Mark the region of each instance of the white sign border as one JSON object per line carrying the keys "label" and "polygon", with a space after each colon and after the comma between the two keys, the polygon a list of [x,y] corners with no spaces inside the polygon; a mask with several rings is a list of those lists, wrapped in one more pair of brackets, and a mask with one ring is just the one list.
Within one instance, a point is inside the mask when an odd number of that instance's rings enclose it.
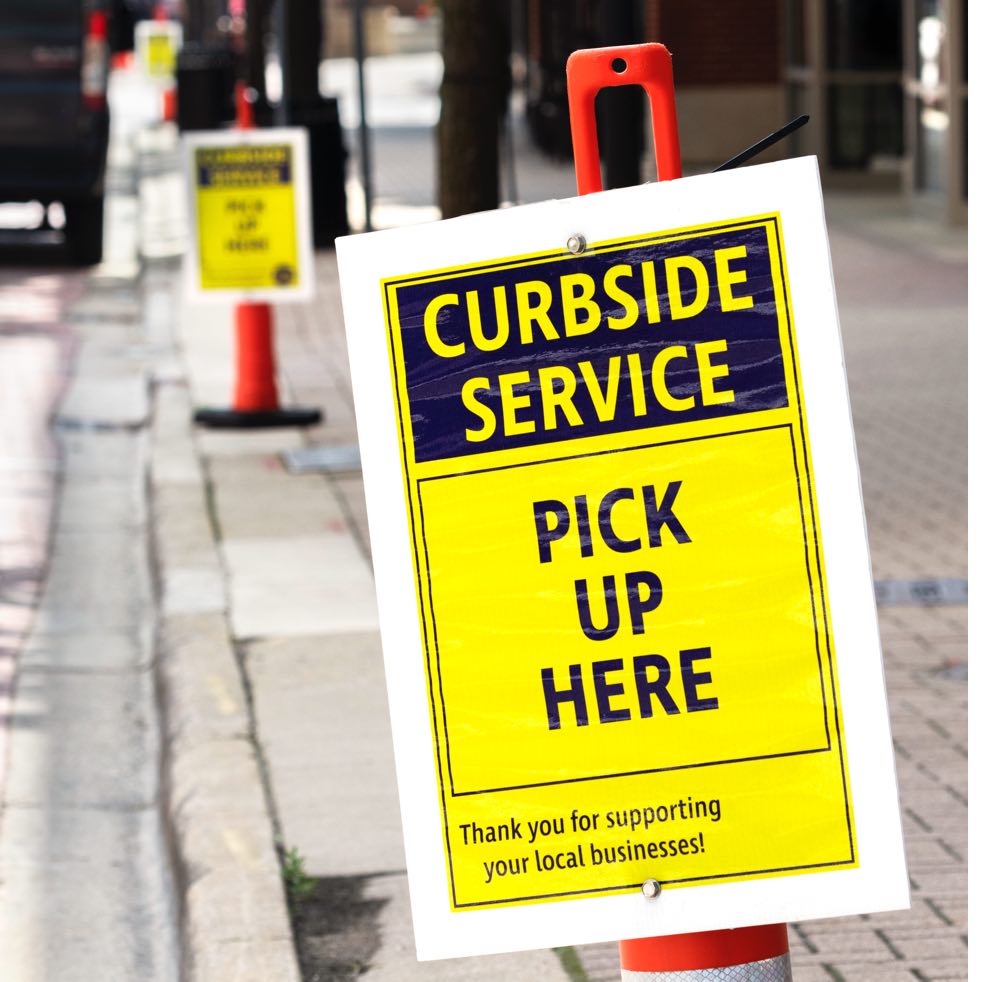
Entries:
{"label": "white sign border", "polygon": [[[867,540],[817,161],[810,157],[483,214],[443,222],[338,239],[337,249],[374,565],[417,950],[420,960],[587,943],[898,909],[910,905],[871,568],[855,561],[856,544]],[[453,912],[449,905],[444,848],[402,471],[380,279],[558,248],[577,231],[591,242],[776,213],[780,214],[820,523],[860,867],[667,890],[654,902],[638,893]]]}
{"label": "white sign border", "polygon": [[[306,302],[313,299],[315,291],[314,255],[312,237],[310,185],[309,144],[307,129],[301,127],[257,128],[189,132],[182,134],[182,159],[185,181],[188,222],[188,248],[185,254],[183,276],[186,299],[195,302]],[[280,288],[236,289],[203,289],[200,284],[200,256],[198,246],[197,186],[193,163],[194,151],[201,147],[257,146],[288,143],[293,151],[293,177],[295,220],[298,242],[298,270],[296,283]]]}

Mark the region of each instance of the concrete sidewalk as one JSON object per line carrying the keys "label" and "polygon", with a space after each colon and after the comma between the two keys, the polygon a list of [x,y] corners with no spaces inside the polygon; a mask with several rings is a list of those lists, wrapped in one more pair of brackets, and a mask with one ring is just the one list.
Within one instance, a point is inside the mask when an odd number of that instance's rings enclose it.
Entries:
{"label": "concrete sidewalk", "polygon": [[[413,950],[361,481],[358,472],[290,475],[282,454],[307,446],[345,448],[356,442],[334,255],[319,254],[317,302],[276,311],[284,403],[324,407],[325,425],[304,432],[194,433],[193,447],[202,469],[227,592],[228,631],[239,662],[281,847],[297,850],[315,884],[312,898],[294,907],[298,949],[305,978],[428,979],[589,979],[599,982],[619,977],[613,945],[418,965]],[[966,577],[966,495],[965,262],[958,234],[921,229],[884,199],[836,198],[831,201],[832,243],[876,579],[883,582]],[[954,979],[966,977],[966,658],[967,612],[963,605],[881,607],[881,622],[914,901],[912,911],[794,926],[795,979]],[[231,330],[227,313],[181,306],[177,328],[187,367],[190,404],[226,404],[230,392]]]}
{"label": "concrete sidewalk", "polygon": [[25,982],[44,979],[169,982],[180,976],[174,882],[161,805],[161,746],[155,672],[156,605],[152,578],[146,480],[150,380],[158,365],[152,305],[145,305],[139,275],[136,153],[131,134],[114,121],[107,176],[105,261],[92,271],[60,270],[57,235],[27,232],[4,253],[14,262],[28,260],[40,267],[3,270],[0,362],[3,441],[0,466],[0,977]]}

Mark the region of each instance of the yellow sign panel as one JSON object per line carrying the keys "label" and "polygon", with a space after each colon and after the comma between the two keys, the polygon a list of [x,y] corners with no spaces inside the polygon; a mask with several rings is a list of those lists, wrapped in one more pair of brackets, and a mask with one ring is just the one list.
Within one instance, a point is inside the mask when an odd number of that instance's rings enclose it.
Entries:
{"label": "yellow sign panel", "polygon": [[183,33],[180,24],[175,21],[144,20],[138,23],[135,30],[135,42],[139,62],[145,74],[150,78],[159,82],[172,81],[176,74],[177,53],[181,46]]}
{"label": "yellow sign panel", "polygon": [[197,223],[198,284],[202,290],[278,290],[297,286],[299,251],[295,187],[296,165],[294,144],[284,142],[195,147],[192,161]]}
{"label": "yellow sign panel", "polygon": [[174,38],[170,32],[150,33],[146,40],[145,56],[148,75],[155,78],[171,78],[175,75],[176,67],[176,48],[174,42]]}
{"label": "yellow sign panel", "polygon": [[858,865],[808,437],[778,215],[596,245],[581,257],[555,252],[389,280],[383,286],[415,566],[451,907],[457,909],[629,892],[651,876],[668,889]]}

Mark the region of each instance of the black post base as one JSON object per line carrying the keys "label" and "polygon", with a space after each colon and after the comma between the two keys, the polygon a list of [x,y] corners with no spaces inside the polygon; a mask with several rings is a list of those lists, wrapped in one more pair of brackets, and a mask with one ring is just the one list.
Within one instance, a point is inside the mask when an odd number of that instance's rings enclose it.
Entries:
{"label": "black post base", "polygon": [[218,409],[206,408],[196,410],[194,414],[195,423],[212,429],[250,429],[315,425],[321,422],[322,414],[319,409],[307,408],[285,408],[251,411],[242,411],[231,409]]}

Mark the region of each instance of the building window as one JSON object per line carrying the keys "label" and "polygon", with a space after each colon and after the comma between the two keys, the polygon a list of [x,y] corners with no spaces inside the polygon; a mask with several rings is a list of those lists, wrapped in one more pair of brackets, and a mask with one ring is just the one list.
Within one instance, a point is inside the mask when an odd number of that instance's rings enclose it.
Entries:
{"label": "building window", "polygon": [[827,0],[826,13],[827,37],[827,62],[829,69],[860,71],[900,70],[903,58],[901,3],[897,0]]}
{"label": "building window", "polygon": [[810,60],[807,39],[808,35],[807,22],[808,11],[806,5],[800,0],[787,0],[785,25],[786,29],[787,61],[788,65],[797,67],[808,65]]}
{"label": "building window", "polygon": [[880,164],[888,166],[903,154],[903,99],[901,85],[892,83],[874,83],[834,82],[828,85],[829,159],[833,168],[849,170],[876,170]]}

